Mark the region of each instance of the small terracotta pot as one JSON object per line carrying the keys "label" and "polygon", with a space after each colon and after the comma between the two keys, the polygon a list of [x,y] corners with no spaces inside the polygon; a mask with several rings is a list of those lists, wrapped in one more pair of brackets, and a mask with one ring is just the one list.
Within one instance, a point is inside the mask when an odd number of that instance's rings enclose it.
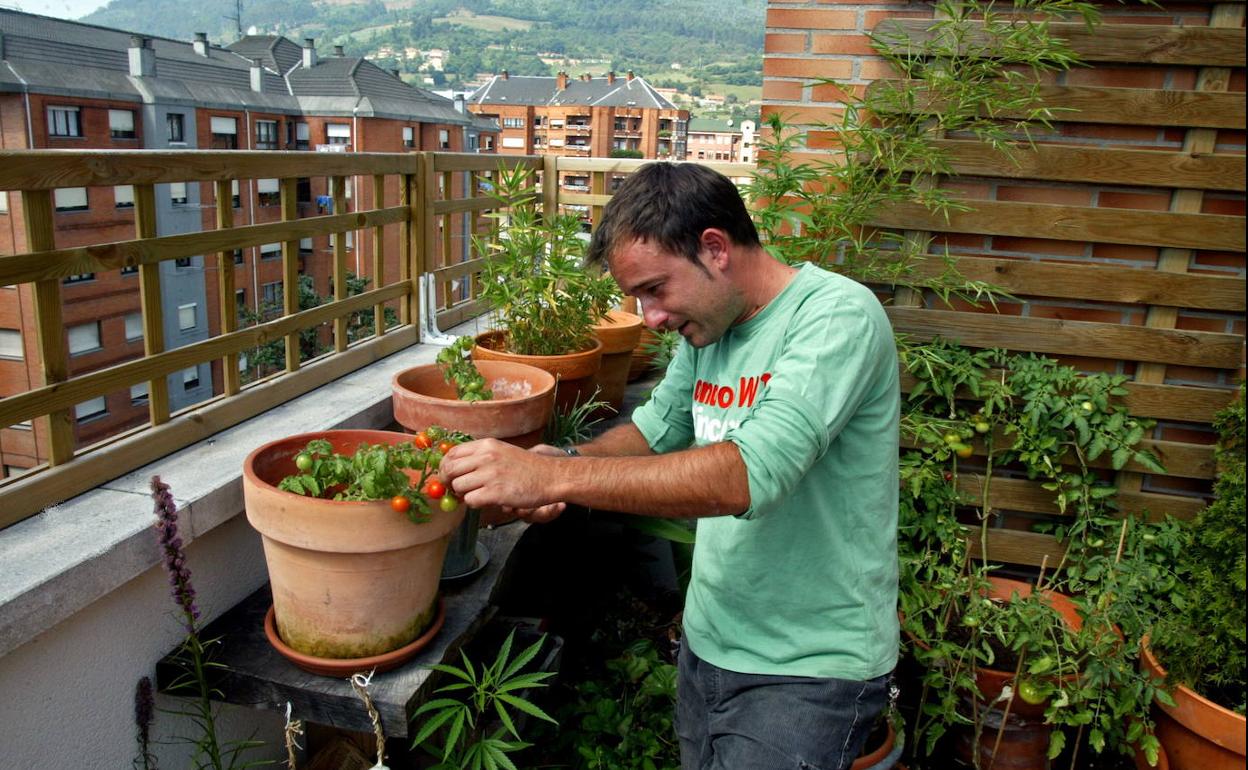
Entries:
{"label": "small terracotta pot", "polygon": [[[1246,754],[1246,717],[1219,705],[1183,685],[1177,685],[1171,693],[1175,707],[1155,702],[1156,735],[1166,752],[1170,766],[1176,770],[1244,770]],[[1142,643],[1140,663],[1142,669],[1157,679],[1164,679],[1166,672],[1150,649],[1146,636]]]}
{"label": "small terracotta pot", "polygon": [[866,770],[877,767],[894,749],[896,741],[896,735],[892,724],[886,720],[887,731],[882,743],[874,747],[869,745],[864,748],[863,753],[851,764],[851,770]]}
{"label": "small terracotta pot", "polygon": [[539,356],[515,354],[506,350],[504,332],[492,331],[477,336],[472,355],[473,361],[507,361],[525,364],[544,370],[554,376],[557,382],[555,407],[563,411],[571,409],[573,405],[590,400],[595,390],[595,376],[601,364],[602,344],[595,339],[592,347],[583,351],[557,356]]}
{"label": "small terracotta pot", "polygon": [[603,345],[602,360],[596,379],[600,400],[606,401],[612,409],[604,415],[619,414],[622,408],[633,353],[640,339],[643,327],[640,316],[613,309],[604,320],[594,327],[595,335]]}
{"label": "small terracotta pot", "polygon": [[395,420],[411,431],[418,432],[434,424],[464,432],[475,438],[498,438],[526,449],[540,442],[554,408],[555,378],[547,372],[529,365],[505,361],[479,361],[476,366],[495,395],[491,400],[471,402],[458,400],[454,384],[446,382],[439,366],[434,363],[399,371],[392,379],[392,400]]}
{"label": "small terracotta pot", "polygon": [[285,644],[303,654],[319,658],[362,658],[385,653],[412,643],[434,619],[441,569],[449,538],[466,513],[463,505],[449,513],[435,510],[430,521],[419,524],[392,510],[388,501],[337,501],[308,497],[278,490],[279,480],[296,472],[294,458],[312,439],[327,439],[336,453],[353,454],[360,444],[394,444],[411,441],[406,433],[365,430],[337,430],[286,437],[261,446],[248,455],[244,465],[244,499],[248,521],[261,533],[272,589],[277,631]]}

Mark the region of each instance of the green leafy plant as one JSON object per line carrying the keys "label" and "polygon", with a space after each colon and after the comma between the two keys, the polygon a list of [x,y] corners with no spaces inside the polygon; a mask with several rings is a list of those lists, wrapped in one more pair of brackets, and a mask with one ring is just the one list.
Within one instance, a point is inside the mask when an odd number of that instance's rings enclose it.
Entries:
{"label": "green leafy plant", "polygon": [[388,500],[397,512],[406,513],[414,523],[429,521],[434,504],[442,505],[444,510],[454,510],[455,498],[436,478],[435,474],[445,449],[469,439],[468,435],[433,426],[420,433],[416,441],[391,445],[362,443],[351,456],[335,453],[331,443],[323,438],[311,441],[293,458],[298,472],[279,481],[278,489],[300,495],[346,501]]}
{"label": "green leafy plant", "polygon": [[546,428],[543,442],[556,447],[566,447],[587,441],[592,437],[594,427],[602,421],[602,417],[594,416],[605,409],[610,410],[610,404],[596,398],[598,391],[597,390],[584,402],[576,401],[567,408],[556,407]]}
{"label": "green leafy plant", "polygon": [[468,336],[461,336],[438,353],[436,361],[443,373],[445,381],[455,385],[458,398],[464,401],[480,401],[492,399],[493,394],[470,356],[475,343],[474,337]]}
{"label": "green leafy plant", "polygon": [[[509,755],[532,745],[523,741],[516,726],[516,711],[557,725],[545,711],[523,696],[523,690],[545,686],[544,681],[554,674],[550,672],[523,673],[523,669],[538,654],[545,640],[545,635],[512,659],[511,650],[515,634],[514,630],[506,637],[493,663],[479,668],[461,651],[462,667],[435,663],[431,668],[452,678],[452,683],[438,688],[434,693],[445,696],[454,693],[456,697],[439,697],[425,703],[413,714],[413,721],[425,715],[426,719],[413,739],[412,748],[423,746],[441,759],[432,770],[517,770]],[[498,726],[491,726],[496,716]]]}
{"label": "green leafy plant", "polygon": [[581,236],[581,223],[575,216],[539,211],[533,169],[501,167],[495,175],[492,195],[503,209],[490,215],[495,221],[487,238],[473,237],[474,250],[484,256],[481,296],[497,313],[509,352],[525,355],[563,355],[592,347],[594,324],[603,318],[620,293],[612,277],[584,266],[586,243]]}
{"label": "green leafy plant", "polygon": [[1248,707],[1245,680],[1245,539],[1245,406],[1244,387],[1241,383],[1237,400],[1218,414],[1214,424],[1220,436],[1216,453],[1218,474],[1214,490],[1215,499],[1184,531],[1183,546],[1177,555],[1178,580],[1167,612],[1160,618],[1150,640],[1171,681],[1184,684],[1218,703],[1243,715]]}

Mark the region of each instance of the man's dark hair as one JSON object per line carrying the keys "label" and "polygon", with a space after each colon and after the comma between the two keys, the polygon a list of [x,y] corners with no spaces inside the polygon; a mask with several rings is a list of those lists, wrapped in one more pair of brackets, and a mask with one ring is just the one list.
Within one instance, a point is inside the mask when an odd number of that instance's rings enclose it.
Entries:
{"label": "man's dark hair", "polygon": [[727,177],[707,167],[692,163],[679,164],[659,162],[644,165],[627,177],[605,207],[602,220],[593,235],[588,252],[588,262],[603,265],[616,249],[633,240],[656,244],[665,250],[682,255],[697,265],[701,234],[708,228],[720,228],[739,246],[760,246],[758,234],[737,188]]}

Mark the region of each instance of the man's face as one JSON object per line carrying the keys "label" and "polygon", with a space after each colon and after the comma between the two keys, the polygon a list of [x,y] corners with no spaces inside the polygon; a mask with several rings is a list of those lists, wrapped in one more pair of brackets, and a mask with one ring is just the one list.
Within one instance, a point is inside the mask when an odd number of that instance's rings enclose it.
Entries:
{"label": "man's face", "polygon": [[611,272],[625,293],[638,298],[645,324],[653,330],[677,330],[693,347],[703,347],[720,339],[743,312],[746,304],[741,292],[723,272],[722,263],[705,249],[699,255],[699,267],[683,256],[666,251],[656,243],[633,240],[616,250],[609,261]]}

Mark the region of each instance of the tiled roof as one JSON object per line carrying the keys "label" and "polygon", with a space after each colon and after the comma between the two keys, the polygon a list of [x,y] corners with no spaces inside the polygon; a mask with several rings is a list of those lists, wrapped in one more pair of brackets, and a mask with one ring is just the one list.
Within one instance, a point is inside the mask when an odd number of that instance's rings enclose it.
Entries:
{"label": "tiled roof", "polygon": [[265,66],[279,73],[285,73],[302,62],[303,48],[284,36],[262,35],[248,35],[227,46],[230,50],[244,57],[259,61]]}
{"label": "tiled roof", "polygon": [[688,133],[741,133],[740,124],[726,119],[693,118],[688,122]]}
{"label": "tiled roof", "polygon": [[673,104],[657,92],[641,77],[616,76],[613,81],[606,77],[585,80],[569,78],[566,88],[560,92],[557,77],[517,76],[496,76],[468,97],[469,102],[480,104],[514,104],[540,106],[570,105],[662,108],[675,109]]}

